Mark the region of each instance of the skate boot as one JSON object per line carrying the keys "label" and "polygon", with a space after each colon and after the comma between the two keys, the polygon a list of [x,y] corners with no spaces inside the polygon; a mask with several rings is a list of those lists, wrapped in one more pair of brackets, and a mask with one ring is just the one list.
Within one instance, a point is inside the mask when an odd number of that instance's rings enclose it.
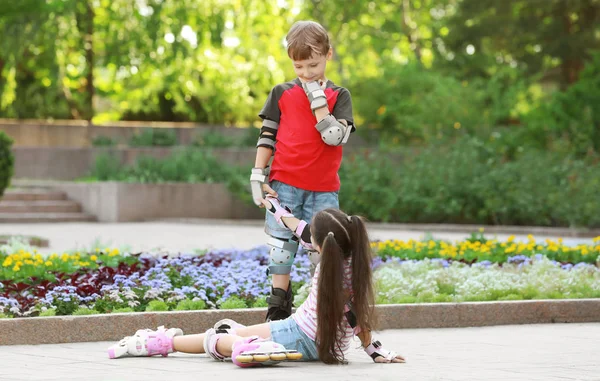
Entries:
{"label": "skate boot", "polygon": [[223,319],[219,321],[213,327],[217,334],[218,333],[225,333],[229,334],[236,335],[236,330],[240,328],[244,328],[245,326],[231,319]]}
{"label": "skate boot", "polygon": [[165,329],[165,326],[160,326],[155,332],[149,329],[139,330],[132,336],[126,337],[108,349],[108,355],[110,359],[132,356],[148,356],[161,355],[164,357],[173,352],[173,337],[183,335],[183,330],[176,328]]}
{"label": "skate boot", "polygon": [[232,362],[241,367],[252,367],[262,365],[274,365],[283,361],[293,361],[302,359],[302,354],[295,350],[288,350],[282,345],[269,340],[261,339],[257,336],[253,336],[245,339],[243,341],[237,342],[233,345]]}
{"label": "skate boot", "polygon": [[280,288],[272,288],[271,295],[267,297],[268,309],[266,319],[267,322],[279,320],[283,320],[291,316],[293,299],[291,282],[290,281],[287,292]]}

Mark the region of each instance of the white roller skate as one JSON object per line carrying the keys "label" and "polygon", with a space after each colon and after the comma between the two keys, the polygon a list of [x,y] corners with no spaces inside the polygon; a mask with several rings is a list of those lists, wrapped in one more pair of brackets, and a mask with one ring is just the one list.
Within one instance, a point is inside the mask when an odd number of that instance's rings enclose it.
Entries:
{"label": "white roller skate", "polygon": [[232,359],[233,363],[241,367],[250,367],[262,365],[273,365],[283,361],[293,361],[302,359],[302,354],[295,350],[288,350],[282,345],[269,340],[261,339],[257,336],[253,336],[245,339],[243,341],[235,343],[233,347]]}
{"label": "white roller skate", "polygon": [[130,356],[148,356],[161,355],[164,357],[173,352],[173,339],[174,337],[183,335],[183,330],[176,328],[165,329],[165,326],[161,326],[155,331],[149,329],[139,330],[132,336],[126,337],[108,349],[108,356],[112,359]]}
{"label": "white roller skate", "polygon": [[219,321],[214,325],[214,331],[215,329],[216,333],[221,333],[236,334],[236,330],[241,328],[245,328],[245,325],[240,324],[235,321],[231,319],[223,319]]}

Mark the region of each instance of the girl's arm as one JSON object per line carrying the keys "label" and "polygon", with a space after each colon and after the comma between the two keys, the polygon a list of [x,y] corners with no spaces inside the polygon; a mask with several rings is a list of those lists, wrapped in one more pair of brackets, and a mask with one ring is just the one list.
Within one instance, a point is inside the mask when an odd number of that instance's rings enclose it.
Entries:
{"label": "girl's arm", "polygon": [[383,348],[381,342],[373,338],[370,331],[366,331],[360,330],[357,335],[361,341],[364,351],[372,358],[374,362],[381,363],[405,363],[406,361],[403,356],[399,355],[392,351]]}
{"label": "girl's arm", "polygon": [[314,250],[311,239],[310,226],[307,222],[294,217],[289,208],[281,206],[278,199],[267,195],[263,201],[263,204],[269,213],[272,213],[279,225],[292,231],[292,232],[299,240],[301,245],[310,251]]}

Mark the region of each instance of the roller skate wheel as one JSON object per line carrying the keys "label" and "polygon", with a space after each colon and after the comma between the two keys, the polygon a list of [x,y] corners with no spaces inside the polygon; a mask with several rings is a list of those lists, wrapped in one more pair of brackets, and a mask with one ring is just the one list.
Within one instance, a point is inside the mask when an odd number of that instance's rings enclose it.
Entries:
{"label": "roller skate wheel", "polygon": [[253,356],[251,355],[238,355],[235,360],[241,363],[251,363],[253,360]]}
{"label": "roller skate wheel", "polygon": [[286,354],[287,359],[292,360],[298,360],[302,358],[302,353],[296,352],[291,352]]}
{"label": "roller skate wheel", "polygon": [[254,361],[259,362],[264,362],[269,360],[270,358],[270,356],[265,354],[258,354],[252,356]]}
{"label": "roller skate wheel", "polygon": [[274,353],[270,355],[270,358],[275,361],[282,361],[286,359],[286,354],[284,353]]}

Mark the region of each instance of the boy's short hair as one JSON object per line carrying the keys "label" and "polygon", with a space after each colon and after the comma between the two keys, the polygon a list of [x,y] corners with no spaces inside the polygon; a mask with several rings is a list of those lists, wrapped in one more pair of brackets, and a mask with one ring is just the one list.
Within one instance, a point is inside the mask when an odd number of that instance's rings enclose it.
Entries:
{"label": "boy's short hair", "polygon": [[328,34],[324,27],[318,23],[313,21],[298,21],[292,25],[286,37],[288,55],[292,60],[299,61],[310,59],[314,54],[319,55],[326,55],[331,47]]}

